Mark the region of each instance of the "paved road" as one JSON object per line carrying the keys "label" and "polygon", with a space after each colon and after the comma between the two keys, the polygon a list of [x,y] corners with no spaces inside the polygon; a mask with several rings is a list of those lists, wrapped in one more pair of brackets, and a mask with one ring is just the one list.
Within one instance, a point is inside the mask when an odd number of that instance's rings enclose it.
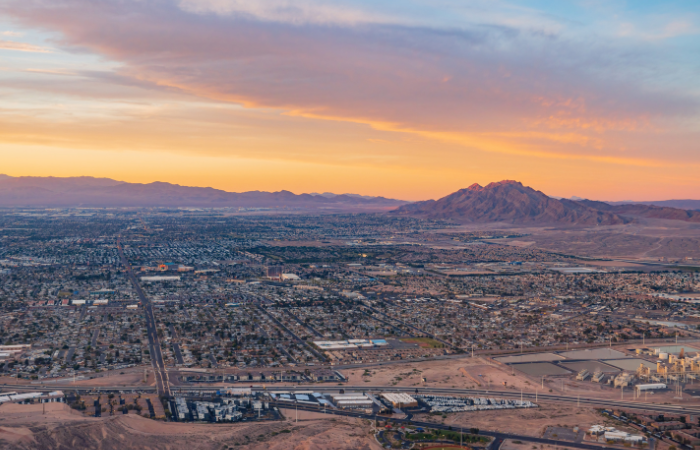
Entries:
{"label": "paved road", "polygon": [[175,356],[178,362],[178,364],[184,364],[184,359],[182,355],[179,343],[174,343],[173,346]]}
{"label": "paved road", "polygon": [[66,364],[70,363],[72,361],[76,348],[75,346],[71,346],[68,350],[65,359]]}
{"label": "paved road", "polygon": [[[647,403],[639,401],[625,401],[609,399],[580,399],[575,397],[547,394],[537,394],[537,402],[560,402],[589,407],[614,408],[622,408],[651,411],[662,413],[685,414],[700,415],[700,405],[687,405],[689,406]],[[317,384],[307,385],[273,387],[268,384],[266,390],[270,392],[291,391],[337,392],[342,388],[346,393],[350,391],[365,392],[405,392],[413,394],[416,388],[405,388],[393,386],[335,386],[331,385],[321,386]],[[519,400],[521,396],[520,392],[492,390],[479,390],[440,388],[425,388],[419,388],[419,393],[425,394],[455,396],[490,397],[505,398]],[[70,384],[62,385],[53,382],[50,387],[35,384],[21,385],[4,385],[5,389],[20,390],[53,390],[57,389],[74,390],[91,390],[87,385],[78,387]],[[102,391],[125,391],[152,392],[154,387],[142,386],[100,386],[94,388]],[[196,392],[219,390],[218,386],[194,386],[184,385],[180,386],[169,387],[169,390]],[[524,400],[536,401],[535,394],[525,394],[521,395]],[[255,384],[254,390],[261,390],[261,385]],[[243,388],[251,385],[246,383],[238,383]]]}
{"label": "paved road", "polygon": [[[521,397],[525,400],[540,402],[560,402],[589,407],[612,408],[622,408],[651,411],[662,413],[685,414],[700,415],[700,405],[680,405],[647,403],[639,401],[608,399],[587,399],[568,396],[548,394],[536,394],[523,393]],[[411,394],[415,393],[416,387],[378,386],[319,385],[273,386],[267,384],[267,392],[277,392],[311,391],[320,392],[337,392],[343,388],[346,393],[350,391],[365,392],[405,392]],[[418,389],[419,394],[425,394],[455,396],[488,397],[505,398],[517,400],[521,398],[520,392],[493,390],[481,390],[423,387]],[[23,385],[2,385],[5,390],[31,390],[35,391],[60,389],[69,390],[91,390],[89,386],[76,386],[69,383],[63,385],[56,383],[51,383],[50,387],[32,383]],[[155,389],[150,386],[112,386],[106,385],[93,388],[102,391],[126,391],[151,392]],[[169,387],[169,390],[196,392],[209,391],[213,392],[221,388],[217,386],[197,386],[184,385]],[[262,390],[262,384],[238,383],[240,387],[254,386],[254,390]]]}
{"label": "paved road", "polygon": [[167,370],[165,366],[157,333],[157,328],[153,312],[153,307],[151,302],[145,295],[133,271],[124,254],[120,241],[121,240],[117,240],[117,247],[120,258],[129,278],[141,301],[145,314],[147,333],[149,344],[149,351],[154,371],[156,381],[156,385],[158,394],[170,398],[171,394]]}

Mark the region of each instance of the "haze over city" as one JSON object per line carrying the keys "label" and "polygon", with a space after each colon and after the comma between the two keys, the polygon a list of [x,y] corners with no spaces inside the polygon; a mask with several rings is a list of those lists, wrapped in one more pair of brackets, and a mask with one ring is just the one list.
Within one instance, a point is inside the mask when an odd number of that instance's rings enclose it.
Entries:
{"label": "haze over city", "polygon": [[0,450],[231,450],[698,450],[700,439],[700,2],[687,0],[488,0],[1,0],[0,5]]}

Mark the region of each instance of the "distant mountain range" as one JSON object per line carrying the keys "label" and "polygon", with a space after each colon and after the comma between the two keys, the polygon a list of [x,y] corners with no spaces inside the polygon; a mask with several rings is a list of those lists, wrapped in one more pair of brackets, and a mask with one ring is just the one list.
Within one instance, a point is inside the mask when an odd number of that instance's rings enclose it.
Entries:
{"label": "distant mountain range", "polygon": [[439,199],[411,203],[400,200],[354,194],[315,193],[298,195],[288,191],[270,192],[255,191],[236,193],[212,188],[190,187],[161,182],[143,184],[123,182],[107,178],[79,177],[13,177],[0,174],[0,207],[199,207],[266,208],[333,212],[356,211],[377,212],[388,211],[393,215],[411,216],[449,220],[462,223],[483,223],[500,222],[528,225],[618,225],[645,219],[658,219],[700,222],[700,212],[691,209],[700,206],[700,200],[673,200],[657,202],[602,202],[575,198],[569,199],[550,197],[519,182],[507,180],[483,186],[476,184]]}
{"label": "distant mountain range", "polygon": [[587,200],[556,199],[511,179],[483,186],[476,184],[439,199],[413,203],[401,206],[390,214],[450,220],[463,223],[483,223],[502,222],[527,225],[615,225],[628,223],[642,219],[661,219],[700,222],[700,212],[645,204],[619,205]]}
{"label": "distant mountain range", "polygon": [[269,192],[255,191],[236,193],[210,188],[190,187],[161,182],[156,182],[145,184],[123,182],[107,178],[79,177],[12,177],[0,174],[0,207],[16,207],[20,206],[43,207],[68,207],[72,206],[91,207],[232,207],[259,208],[285,208],[319,210],[386,210],[408,203],[404,201],[377,197],[367,197],[353,194],[329,195],[295,194],[289,191]]}
{"label": "distant mountain range", "polygon": [[676,200],[648,201],[634,202],[635,201],[605,202],[611,205],[643,205],[663,207],[683,209],[694,210],[700,210],[700,200],[684,199],[678,199]]}
{"label": "distant mountain range", "polygon": [[[700,200],[684,199],[675,199],[671,200],[649,201],[634,201],[630,200],[620,201],[605,201],[604,203],[611,205],[643,205],[674,208],[693,210],[700,210]],[[589,199],[573,196],[568,198],[568,200],[579,201],[587,200]],[[562,199],[561,197],[553,197],[551,198]]]}

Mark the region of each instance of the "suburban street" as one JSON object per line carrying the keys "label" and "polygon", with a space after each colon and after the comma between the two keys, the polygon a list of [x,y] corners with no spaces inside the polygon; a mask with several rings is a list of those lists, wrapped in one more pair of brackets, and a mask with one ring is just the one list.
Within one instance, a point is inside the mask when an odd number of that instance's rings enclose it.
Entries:
{"label": "suburban street", "polygon": [[157,333],[157,328],[154,317],[152,304],[145,295],[133,271],[124,254],[120,240],[117,240],[117,247],[119,256],[130,280],[140,299],[145,315],[150,355],[155,376],[157,390],[158,394],[170,398],[171,394],[167,370],[165,366]]}

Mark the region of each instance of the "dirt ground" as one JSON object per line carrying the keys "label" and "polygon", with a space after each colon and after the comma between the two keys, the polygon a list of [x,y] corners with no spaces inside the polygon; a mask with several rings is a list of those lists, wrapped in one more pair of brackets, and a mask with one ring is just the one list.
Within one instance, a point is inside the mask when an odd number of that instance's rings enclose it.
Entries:
{"label": "dirt ground", "polygon": [[578,450],[571,447],[562,446],[558,445],[555,446],[547,444],[538,444],[536,445],[530,442],[522,442],[515,440],[504,440],[500,448],[502,450],[569,450]]}
{"label": "dirt ground", "polygon": [[327,449],[350,450],[377,450],[381,448],[370,433],[371,427],[364,421],[349,418],[327,417],[318,418],[308,413],[299,417],[299,423],[288,420],[278,422],[218,425],[169,423],[154,421],[135,415],[122,415],[104,418],[87,418],[70,410],[65,404],[47,404],[46,414],[42,414],[42,405],[19,405],[14,404],[0,406],[0,448],[11,450],[42,449],[159,450],[200,450],[236,448],[256,450],[323,450]]}
{"label": "dirt ground", "polygon": [[700,258],[700,231],[692,223],[679,221],[642,220],[635,223],[615,226],[588,228],[511,228],[513,232],[527,234],[526,238],[500,239],[493,241],[499,244],[535,248],[583,256],[606,257],[623,257],[648,261],[657,261],[663,258],[681,259],[687,257]]}
{"label": "dirt ground", "polygon": [[[492,389],[496,390],[511,389],[515,391],[533,392],[537,391],[543,392],[540,381],[512,370],[506,366],[490,361],[486,358],[476,357],[450,360],[430,361],[382,366],[368,368],[368,376],[364,369],[349,369],[341,371],[348,379],[348,384],[355,386],[379,386],[392,385],[404,387],[437,387],[467,389]],[[561,389],[561,382],[549,381],[545,383],[545,390],[552,389],[558,393]],[[425,384],[421,378],[426,378]]]}
{"label": "dirt ground", "polygon": [[491,431],[498,431],[529,436],[541,437],[548,426],[556,426],[569,427],[578,426],[583,429],[589,429],[592,425],[602,423],[602,418],[590,408],[579,408],[556,403],[544,403],[539,408],[527,409],[501,410],[453,413],[449,413],[445,419],[438,415],[421,414],[415,416],[416,420],[424,420],[436,423],[442,423],[456,427],[470,428],[474,427]]}
{"label": "dirt ground", "polygon": [[[682,399],[676,397],[672,390],[647,395],[638,399],[633,399],[634,394],[631,388],[625,389],[624,393],[605,384],[594,383],[589,380],[581,382],[574,380],[575,376],[545,378],[543,383],[542,379],[526,375],[505,365],[494,362],[482,357],[449,360],[431,361],[372,367],[366,369],[347,369],[341,371],[348,379],[348,386],[383,386],[414,387],[418,389],[422,387],[469,389],[509,390],[516,392],[554,394],[585,398],[613,398],[651,403],[668,403],[693,405],[700,404],[700,398],[694,398],[686,394]],[[422,377],[426,377],[426,383],[422,382]]]}
{"label": "dirt ground", "polygon": [[[67,384],[79,386],[143,386],[141,385],[155,386],[155,381],[153,376],[152,369],[148,371],[146,382],[144,384],[144,375],[143,370],[135,371],[133,369],[128,371],[111,371],[107,377],[107,372],[101,373],[94,373],[88,374],[94,379],[77,379],[74,383],[72,378],[49,378],[41,380],[31,380],[40,387],[42,380],[44,386],[50,387],[54,384],[58,385]],[[29,380],[10,377],[0,377],[0,384],[27,384]]]}
{"label": "dirt ground", "polygon": [[[516,386],[525,385],[525,381],[518,376],[508,378],[508,374],[485,359],[477,357],[473,359],[469,358],[464,358],[452,360],[430,361],[372,367],[366,369],[346,369],[341,371],[348,379],[348,384],[356,386],[391,385],[406,387],[443,387],[466,388],[482,388],[487,386],[490,379],[493,388],[503,387],[502,381],[507,380],[509,385],[514,382]],[[425,384],[421,378],[426,378]]]}

